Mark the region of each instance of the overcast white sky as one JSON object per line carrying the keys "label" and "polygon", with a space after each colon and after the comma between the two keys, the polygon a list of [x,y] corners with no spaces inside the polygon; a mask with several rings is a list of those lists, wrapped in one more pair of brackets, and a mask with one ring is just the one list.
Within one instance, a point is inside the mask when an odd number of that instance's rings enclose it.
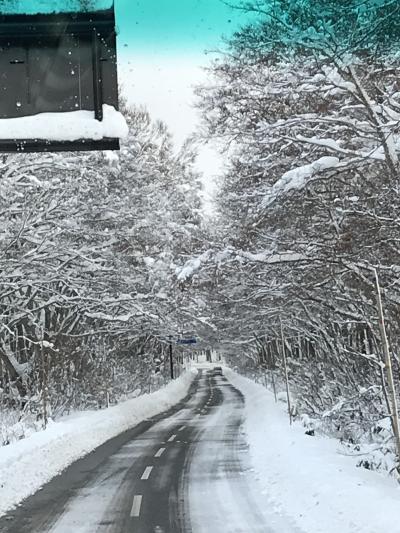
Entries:
{"label": "overcast white sky", "polygon": [[[174,58],[168,57],[161,58],[154,57],[127,59],[121,61],[120,76],[123,92],[127,97],[129,101],[137,105],[145,105],[153,117],[161,119],[167,123],[174,136],[174,139],[178,147],[195,130],[199,122],[199,115],[193,104],[194,100],[193,87],[205,81],[206,77],[201,65],[206,56],[198,56]],[[210,146],[202,149],[198,161],[198,167],[204,174],[205,199],[208,207],[214,190],[215,176],[221,173],[222,161],[216,150]]]}
{"label": "overcast white sky", "polygon": [[182,143],[188,135],[192,133],[198,122],[197,112],[192,105],[194,101],[193,87],[205,80],[205,76],[200,66],[202,57],[171,58],[167,57],[161,59],[153,56],[148,58],[138,57],[121,60],[120,79],[124,93],[132,103],[147,105],[153,116],[163,120],[169,125],[174,134],[177,143]]}

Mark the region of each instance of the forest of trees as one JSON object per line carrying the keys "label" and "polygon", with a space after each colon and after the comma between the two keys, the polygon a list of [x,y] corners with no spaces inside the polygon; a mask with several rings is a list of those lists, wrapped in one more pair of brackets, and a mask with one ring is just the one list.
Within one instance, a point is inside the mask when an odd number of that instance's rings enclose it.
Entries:
{"label": "forest of trees", "polygon": [[[224,151],[225,170],[216,199],[215,217],[206,224],[201,213],[200,178],[194,169],[195,143],[188,142],[177,155],[164,124],[152,122],[146,112],[124,107],[131,133],[119,156],[106,154],[22,156],[4,157],[1,166],[0,300],[2,319],[0,342],[0,405],[42,412],[44,393],[50,410],[105,404],[106,393],[114,401],[137,389],[144,392],[164,365],[165,339],[182,325],[199,336],[202,346],[222,351],[230,365],[264,379],[274,387],[283,387],[285,353],[290,386],[295,402],[293,415],[302,414],[323,422],[323,429],[350,443],[382,433],[391,411],[378,315],[375,271],[379,275],[396,385],[400,378],[400,281],[399,155],[400,149],[400,5],[394,0],[274,0],[248,0],[232,6],[252,14],[251,22],[231,36],[225,49],[209,68],[210,83],[198,89],[198,106],[204,118],[196,142],[216,143]],[[391,435],[382,444],[393,446]]]}
{"label": "forest of trees", "polygon": [[289,378],[297,410],[323,421],[325,429],[350,442],[382,429],[383,419],[390,414],[376,301],[375,268],[379,274],[397,385],[400,377],[399,352],[399,244],[400,240],[399,207],[400,94],[399,77],[400,6],[391,0],[348,1],[304,0],[300,2],[259,0],[236,3],[235,8],[253,14],[252,22],[229,38],[228,48],[209,69],[212,83],[198,90],[203,119],[202,139],[222,145],[227,163],[218,198],[218,223],[214,227],[214,247],[206,254],[202,253],[188,282],[202,292],[218,327],[218,341],[239,367],[263,374],[279,383],[283,376],[283,346],[288,359]]}
{"label": "forest of trees", "polygon": [[123,108],[131,132],[119,153],[16,155],[4,156],[1,162],[0,215],[0,299],[1,317],[0,356],[0,409],[4,423],[6,410],[11,408],[21,417],[55,415],[68,409],[103,406],[128,394],[147,392],[154,381],[168,376],[168,367],[164,364],[165,340],[169,334],[177,335],[177,326],[184,323],[177,310],[175,262],[183,262],[193,254],[202,231],[201,224],[198,175],[193,169],[194,152],[188,142],[177,155],[174,151],[170,135],[162,123],[152,123],[147,111]]}

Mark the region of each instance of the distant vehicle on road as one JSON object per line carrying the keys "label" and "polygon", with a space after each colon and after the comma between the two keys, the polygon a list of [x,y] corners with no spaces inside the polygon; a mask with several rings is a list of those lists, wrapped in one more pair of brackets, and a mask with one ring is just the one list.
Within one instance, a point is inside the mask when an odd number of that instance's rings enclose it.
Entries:
{"label": "distant vehicle on road", "polygon": [[217,375],[222,376],[223,374],[223,372],[222,367],[218,366],[217,366],[215,367],[214,367],[212,372],[214,376],[219,376]]}

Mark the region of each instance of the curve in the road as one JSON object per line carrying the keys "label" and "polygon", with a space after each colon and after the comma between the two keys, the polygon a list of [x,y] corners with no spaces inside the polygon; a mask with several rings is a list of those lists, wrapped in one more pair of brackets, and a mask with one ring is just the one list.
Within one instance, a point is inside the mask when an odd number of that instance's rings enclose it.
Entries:
{"label": "curve in the road", "polygon": [[[225,378],[200,373],[187,399],[171,411],[144,423],[105,444],[84,458],[75,463],[36,494],[25,501],[19,508],[0,519],[0,533],[193,533],[277,533],[282,531],[272,527],[265,512],[261,510],[256,488],[247,464],[247,447],[241,431],[244,398]],[[288,527],[284,533],[294,531]]]}

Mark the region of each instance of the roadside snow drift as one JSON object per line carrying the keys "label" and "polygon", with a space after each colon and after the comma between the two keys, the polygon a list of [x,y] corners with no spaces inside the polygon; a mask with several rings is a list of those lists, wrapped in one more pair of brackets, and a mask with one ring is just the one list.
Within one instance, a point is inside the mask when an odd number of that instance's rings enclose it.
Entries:
{"label": "roadside snow drift", "polygon": [[338,441],[322,437],[305,435],[305,428],[296,423],[290,428],[285,405],[275,404],[273,395],[263,387],[226,369],[225,373],[227,377],[245,396],[245,418],[244,429],[247,434],[252,465],[255,470],[263,491],[267,505],[288,516],[306,533],[369,533],[400,532],[400,488],[394,479],[356,467],[355,459],[341,454]]}
{"label": "roadside snow drift", "polygon": [[144,395],[104,410],[92,412],[85,412],[70,420],[53,423],[44,431],[36,433],[27,438],[9,446],[0,448],[0,516],[29,496],[75,461],[84,456],[108,440],[135,426],[141,422],[171,408],[185,397],[196,374],[195,370],[185,373],[182,377],[170,383],[162,389],[152,394]]}
{"label": "roadside snow drift", "polygon": [[122,114],[113,107],[108,105],[103,105],[103,120],[99,121],[95,119],[94,112],[81,110],[69,112],[51,113],[43,113],[31,116],[16,118],[0,119],[0,139],[30,140],[37,139],[52,141],[76,141],[81,139],[94,140],[100,140],[104,138],[126,138],[129,132],[127,124]]}

